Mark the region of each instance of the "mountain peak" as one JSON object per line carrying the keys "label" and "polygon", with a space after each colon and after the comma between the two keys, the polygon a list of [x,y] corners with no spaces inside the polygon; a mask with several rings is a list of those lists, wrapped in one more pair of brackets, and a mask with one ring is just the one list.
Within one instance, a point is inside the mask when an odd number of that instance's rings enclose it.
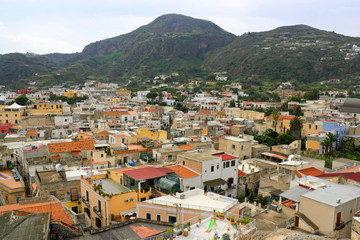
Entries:
{"label": "mountain peak", "polygon": [[217,25],[207,20],[198,19],[183,15],[179,14],[166,14],[158,17],[150,23],[139,28],[134,32],[142,31],[150,33],[161,33],[165,32],[182,33],[192,33],[199,32],[197,33],[208,32],[222,32],[227,33]]}

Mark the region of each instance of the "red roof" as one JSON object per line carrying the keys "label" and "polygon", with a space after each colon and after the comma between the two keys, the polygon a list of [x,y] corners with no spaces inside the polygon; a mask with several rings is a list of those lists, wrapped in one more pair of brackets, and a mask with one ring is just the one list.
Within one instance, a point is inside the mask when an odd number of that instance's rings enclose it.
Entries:
{"label": "red roof", "polygon": [[317,176],[315,177],[323,178],[332,177],[336,177],[348,174],[350,173],[344,172],[346,173],[341,173],[337,172],[339,173],[325,173]]}
{"label": "red roof", "polygon": [[215,154],[212,156],[221,157],[222,159],[222,161],[232,160],[233,159],[237,159],[237,157],[229,154],[223,153],[219,153],[221,154]]}
{"label": "red roof", "polygon": [[344,176],[345,178],[350,179],[357,182],[360,182],[360,172],[356,172],[358,173],[347,174],[349,175]]}
{"label": "red roof", "polygon": [[133,169],[125,171],[123,173],[137,181],[156,178],[165,176],[168,175],[161,170],[160,170],[154,167],[145,167],[143,168]]}
{"label": "red roof", "polygon": [[95,144],[94,140],[90,139],[85,139],[87,140],[82,140],[74,142],[69,142],[53,143],[49,143],[48,146],[49,150],[51,153],[68,152],[77,151],[90,150],[94,149],[94,144]]}
{"label": "red roof", "polygon": [[245,173],[240,170],[238,170],[238,176],[246,176],[246,173]]}

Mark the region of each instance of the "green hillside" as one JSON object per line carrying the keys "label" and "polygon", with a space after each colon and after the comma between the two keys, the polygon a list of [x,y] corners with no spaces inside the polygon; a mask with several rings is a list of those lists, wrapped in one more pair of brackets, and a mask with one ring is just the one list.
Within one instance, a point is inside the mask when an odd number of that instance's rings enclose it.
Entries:
{"label": "green hillside", "polygon": [[348,37],[334,33],[320,30],[304,25],[296,25],[294,26],[281,27],[267,32],[251,33],[247,33],[239,37],[227,46],[215,50],[207,54],[205,64],[208,68],[218,71],[228,71],[235,77],[246,79],[251,76],[270,81],[279,80],[291,80],[296,82],[307,83],[332,78],[342,78],[360,73],[360,55],[350,56],[346,59],[347,55],[353,52],[351,49],[354,44],[360,46],[360,38]]}

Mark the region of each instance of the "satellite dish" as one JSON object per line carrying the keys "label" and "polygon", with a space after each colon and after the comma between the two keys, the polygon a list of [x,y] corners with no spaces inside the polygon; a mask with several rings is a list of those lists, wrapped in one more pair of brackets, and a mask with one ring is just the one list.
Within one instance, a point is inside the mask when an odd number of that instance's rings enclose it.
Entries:
{"label": "satellite dish", "polygon": [[57,172],[62,171],[63,171],[63,168],[61,164],[59,163],[55,165],[55,169]]}

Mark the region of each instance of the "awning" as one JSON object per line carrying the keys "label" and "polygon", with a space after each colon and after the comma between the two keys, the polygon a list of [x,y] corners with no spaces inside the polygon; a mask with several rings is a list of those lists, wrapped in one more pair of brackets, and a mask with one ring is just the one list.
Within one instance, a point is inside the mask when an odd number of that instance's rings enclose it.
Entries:
{"label": "awning", "polygon": [[124,216],[129,215],[131,216],[132,215],[135,213],[136,213],[136,208],[132,208],[134,209],[127,210],[120,212],[120,215]]}
{"label": "awning", "polygon": [[226,181],[220,178],[218,178],[213,180],[207,181],[206,182],[205,180],[204,185],[211,187],[213,187],[225,184],[227,183]]}

